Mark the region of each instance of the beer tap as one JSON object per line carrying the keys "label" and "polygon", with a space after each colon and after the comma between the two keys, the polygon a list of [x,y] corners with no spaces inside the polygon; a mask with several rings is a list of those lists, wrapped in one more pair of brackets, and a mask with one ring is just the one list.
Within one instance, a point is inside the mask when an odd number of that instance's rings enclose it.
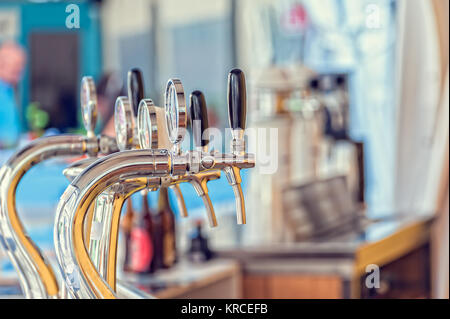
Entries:
{"label": "beer tap", "polygon": [[[203,136],[209,127],[208,122],[207,110],[205,98],[202,92],[196,90],[190,94],[190,118],[194,141],[197,151],[208,153],[209,137],[203,137]],[[220,178],[220,171],[216,170],[216,175],[210,176],[208,172],[193,174],[189,174],[190,181],[197,193],[202,199],[206,208],[209,223],[211,227],[217,226],[217,222],[213,206],[208,193],[207,183],[211,180]]]}
{"label": "beer tap", "polygon": [[[84,222],[92,201],[103,191],[112,185],[126,185],[131,181],[138,179],[146,179],[149,185],[154,178],[182,178],[189,174],[215,170],[227,170],[228,167],[241,169],[254,167],[254,155],[245,153],[245,147],[242,142],[240,157],[235,154],[208,153],[188,151],[184,153],[169,151],[165,149],[141,149],[125,151],[109,155],[98,160],[87,168],[76,177],[63,195],[57,209],[55,224],[55,247],[58,260],[61,266],[61,274],[65,279],[68,288],[75,298],[116,298],[117,295],[108,283],[102,278],[89,256],[84,241]],[[179,120],[185,116],[185,108],[182,104],[178,103],[169,107],[169,112],[165,114],[168,121],[168,128],[175,129]],[[245,120],[245,112],[235,112],[231,110],[230,115],[230,122],[240,122],[241,127]],[[169,130],[169,136],[180,139],[180,133],[176,130]],[[236,121],[236,116],[244,117]],[[237,111],[242,105],[235,107]],[[244,207],[242,202],[240,207]]]}
{"label": "beer tap", "polygon": [[[171,187],[175,192],[181,216],[187,216],[186,205],[177,180],[169,178],[154,177],[152,178],[145,178],[129,179],[125,185],[116,184],[104,190],[96,199],[86,219],[86,245],[89,250],[89,255],[100,274],[108,283],[116,292],[116,261],[120,216],[123,204],[131,195],[139,191],[156,190],[161,187]],[[143,147],[137,123],[139,119],[135,116],[139,114],[137,106],[140,98],[145,103],[153,105],[151,99],[143,99],[143,77],[139,69],[132,69],[128,74],[128,97],[118,97],[115,106],[115,122],[117,145],[122,152]],[[152,147],[167,147],[169,143],[166,134],[158,134],[156,129]],[[75,163],[73,169],[80,171],[80,167]],[[161,120],[153,123],[160,125],[166,123]],[[165,126],[160,128],[163,133],[167,132]]]}
{"label": "beer tap", "polygon": [[[229,120],[230,127],[232,131],[232,138],[230,150],[233,157],[239,160],[245,158],[245,147],[244,132],[246,123],[246,86],[244,73],[239,69],[233,69],[228,76],[228,92],[227,96]],[[236,204],[237,224],[246,224],[245,204],[241,184],[240,167],[236,165],[225,166],[224,170],[228,181],[233,190],[236,200]]]}
{"label": "beer tap", "polygon": [[[173,154],[178,155],[183,154],[180,145],[184,138],[187,124],[187,116],[184,91],[181,81],[178,79],[170,79],[167,84],[165,94],[165,103],[166,119],[169,138],[172,144],[172,150]],[[180,178],[189,181],[194,188],[198,196],[201,197],[204,203],[210,227],[217,227],[217,222],[213,206],[208,193],[207,182],[220,178],[220,170],[213,170],[206,172],[199,172],[198,168],[192,167],[188,173]],[[206,104],[203,94],[199,91],[195,91],[190,97],[191,117],[191,124],[194,136],[202,136],[208,127]],[[208,148],[206,140],[201,140],[197,146],[201,150],[186,152],[193,157],[198,158],[202,150],[206,152]],[[199,142],[195,137],[195,143]],[[194,126],[194,120],[196,121]]]}
{"label": "beer tap", "polygon": [[[90,209],[85,222],[85,241],[89,251],[89,256],[99,273],[106,281],[115,292],[116,290],[116,260],[119,228],[120,212],[125,201],[137,191],[156,190],[161,187],[169,187],[175,190],[178,203],[182,217],[187,215],[184,200],[178,185],[181,181],[177,178],[163,177],[142,178],[130,179],[124,184],[113,184],[96,197],[95,202],[90,206],[95,208]],[[136,122],[143,123],[142,119],[144,114],[142,106],[137,113],[135,105],[143,95],[143,83],[141,71],[134,69],[128,73],[128,89],[129,97],[120,97],[116,99],[115,114],[115,121],[117,145],[121,151],[125,151],[144,147],[151,148],[167,148],[171,146],[167,137],[163,109],[155,108],[151,99],[142,99],[141,104],[147,107],[147,116],[150,109],[153,113],[150,125],[154,126],[152,143],[146,146],[142,137],[142,123],[139,127]],[[86,165],[75,163],[71,168],[72,174],[65,172],[75,178]],[[160,130],[163,134],[158,134],[158,125]]]}
{"label": "beer tap", "polygon": [[[118,223],[122,207],[125,201],[129,196],[130,190],[134,191],[145,188],[146,183],[143,184],[138,180],[123,187],[119,185],[113,185],[100,194],[91,205],[85,223],[85,235],[86,247],[88,248],[90,257],[101,275],[109,282],[113,283],[112,287],[121,297],[128,298],[136,298],[151,297],[147,294],[137,290],[125,283],[121,282],[116,283],[115,277],[109,274],[115,274],[115,263],[108,262],[111,259],[115,260],[116,256],[118,233],[119,230],[111,226]],[[71,181],[96,160],[93,158],[88,158],[76,162],[63,171],[64,175]],[[139,96],[143,85],[139,85],[139,71],[131,71],[129,77],[129,91],[132,97]],[[95,96],[95,86],[91,86],[89,92],[89,96]],[[87,120],[84,125],[88,125]],[[132,116],[130,120],[134,120]]]}
{"label": "beer tap", "polygon": [[73,135],[64,135],[39,138],[21,149],[15,152],[0,170],[0,242],[18,273],[22,290],[26,298],[55,298],[59,296],[60,292],[55,274],[47,259],[27,234],[25,229],[17,213],[15,196],[18,184],[30,168],[48,159],[67,156],[76,157],[84,155],[95,156],[101,153],[107,154],[117,151],[115,141],[107,136],[95,136],[94,131],[96,121],[97,109],[95,90],[93,95],[91,89],[94,84],[92,77],[83,77],[81,84],[81,102],[83,122],[87,131],[87,136]]}
{"label": "beer tap", "polygon": [[[145,101],[153,105],[152,99],[144,99],[144,89],[142,72],[139,69],[135,68],[128,72],[128,99],[125,97],[119,97],[116,102],[115,122],[116,126],[116,132],[118,144],[121,150],[127,150],[133,148],[140,148],[140,138],[137,118],[139,111],[139,106],[141,101]],[[181,191],[177,183],[173,183],[169,180],[162,181],[155,181],[156,186],[153,188],[154,190],[159,187],[170,187],[175,193],[180,214],[183,218],[187,216],[187,211],[184,199]],[[153,140],[153,148],[158,143],[162,146],[166,147],[168,142],[164,134],[159,134],[161,141]],[[160,129],[164,132],[165,130],[160,124]]]}
{"label": "beer tap", "polygon": [[[152,183],[148,183],[146,179],[137,179],[135,180],[130,180],[127,185],[114,184],[103,191],[94,201],[85,222],[86,226],[85,237],[86,245],[89,251],[89,255],[98,271],[105,279],[114,291],[121,286],[116,286],[116,260],[119,232],[119,224],[122,208],[126,200],[133,194],[139,191],[156,190],[160,183],[159,179],[153,179]],[[136,123],[137,105],[144,95],[143,84],[143,77],[141,71],[135,68],[129,71],[127,78],[128,96],[121,96],[116,99],[115,108],[115,119],[116,140],[119,151],[123,151],[140,148],[137,137],[137,127]],[[75,164],[72,168],[79,171],[80,167]],[[86,164],[81,166],[86,169]],[[180,202],[184,202],[183,197]]]}
{"label": "beer tap", "polygon": [[[142,149],[169,149],[175,154],[181,154],[182,152],[180,145],[184,137],[187,120],[184,91],[180,80],[176,79],[172,79],[168,81],[165,95],[166,125],[162,122],[164,113],[162,108],[156,107],[150,99],[146,99],[142,100],[139,107],[138,120],[138,133],[140,141],[140,145]],[[197,193],[203,200],[206,210],[209,223],[211,227],[217,226],[217,222],[212,203],[208,194],[207,182],[220,178],[220,170],[213,170],[206,172],[199,172],[195,174],[187,174],[176,178],[172,177],[161,178],[162,185],[169,183],[179,188],[179,183],[183,182],[187,182],[191,183]],[[191,95],[191,110],[195,110],[195,120],[199,121],[201,127],[193,126],[194,135],[200,134],[208,128],[206,105],[203,95],[198,90]],[[203,141],[204,146],[199,149],[207,150],[207,142]],[[163,128],[168,134],[158,134]],[[176,109],[179,114],[172,116]],[[165,136],[161,140],[160,135]]]}

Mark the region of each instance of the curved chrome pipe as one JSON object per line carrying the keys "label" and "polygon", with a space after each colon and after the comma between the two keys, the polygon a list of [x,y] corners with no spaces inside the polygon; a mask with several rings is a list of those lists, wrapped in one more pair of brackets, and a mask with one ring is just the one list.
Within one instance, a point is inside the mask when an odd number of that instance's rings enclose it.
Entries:
{"label": "curved chrome pipe", "polygon": [[[121,298],[154,298],[154,297],[125,283],[120,281],[116,281],[116,267],[117,249],[121,211],[124,203],[131,194],[147,186],[146,179],[143,184],[141,179],[137,179],[126,183],[125,188],[130,188],[130,191],[126,191],[122,186],[114,185],[101,193],[90,206],[85,223],[85,233],[84,240],[89,253],[90,258],[100,274],[117,294]],[[88,158],[76,162],[62,171],[67,178],[71,183],[85,169],[96,161],[96,158]]]}
{"label": "curved chrome pipe", "polygon": [[151,298],[153,297],[124,283],[116,280],[116,264],[120,219],[121,211],[125,201],[134,193],[146,188],[149,184],[146,179],[142,179],[129,180],[124,186],[115,185],[102,192],[91,205],[96,205],[96,207],[90,207],[88,213],[85,223],[85,231],[84,242],[89,251],[89,255],[93,263],[101,275],[120,298]]}
{"label": "curved chrome pipe", "polygon": [[[146,179],[137,179],[133,180],[129,180],[126,185],[121,185],[117,184],[110,187],[101,192],[95,200],[91,204],[85,222],[85,234],[84,238],[85,244],[88,249],[90,258],[102,277],[106,280],[113,290],[116,291],[116,262],[120,220],[121,211],[125,201],[134,193],[142,189],[146,188],[148,184]],[[85,169],[96,161],[93,157],[76,162],[64,170],[64,174],[71,183]],[[159,179],[155,179],[154,184],[160,184]]]}
{"label": "curved chrome pipe", "polygon": [[[71,293],[77,298],[116,298],[117,296],[113,289],[99,273],[91,260],[88,252],[84,243],[84,223],[90,204],[106,189],[115,184],[119,187],[131,180],[139,179],[146,180],[148,176],[159,177],[170,175],[171,159],[169,153],[164,150],[131,150],[110,155],[100,159],[91,165],[78,176],[67,189],[58,205],[55,223],[55,247],[58,260],[61,267],[61,273]],[[148,182],[144,182],[144,187],[151,187]]]}
{"label": "curved chrome pipe", "polygon": [[[211,180],[220,178],[220,170],[214,171],[201,172],[194,175],[190,175],[166,178],[155,177],[147,179],[140,178],[127,180],[127,184],[114,185],[103,191],[90,206],[85,222],[85,244],[88,249],[90,258],[100,274],[115,292],[116,290],[116,264],[120,219],[121,211],[125,201],[132,195],[137,192],[146,188],[150,188],[150,190],[156,190],[163,185],[170,188],[176,192],[180,192],[179,183],[188,182],[192,183],[193,178],[196,178],[201,188],[197,191],[204,201],[210,198],[207,196],[203,196],[199,193],[205,188],[207,193],[206,183]],[[72,181],[85,169],[97,159],[89,158],[75,163],[63,171],[69,181]],[[182,196],[176,196],[181,216],[186,218],[187,214],[183,215],[186,211],[184,201]],[[209,220],[211,225],[217,222],[214,220]],[[212,205],[210,201],[207,207]]]}
{"label": "curved chrome pipe", "polygon": [[[115,292],[116,290],[116,264],[120,219],[121,211],[124,203],[130,196],[139,191],[145,189],[156,190],[163,185],[179,192],[179,183],[191,181],[194,176],[206,188],[206,183],[211,180],[220,178],[220,171],[207,171],[191,175],[165,178],[155,177],[146,179],[144,178],[128,179],[126,184],[118,184],[111,186],[100,193],[93,203],[91,203],[85,222],[85,244],[88,249],[90,258],[100,274]],[[70,181],[74,180],[84,169],[95,161],[92,159],[87,159],[75,163],[63,172]],[[181,215],[184,211],[181,206],[185,206],[184,201],[178,203]],[[198,195],[204,200],[210,197]],[[215,222],[210,220],[211,225]],[[212,206],[211,202],[208,203]]]}
{"label": "curved chrome pipe", "polygon": [[58,285],[55,275],[48,262],[34,243],[27,234],[17,213],[15,195],[18,184],[26,172],[33,166],[49,158],[65,156],[80,156],[96,148],[92,142],[85,137],[70,135],[65,135],[37,139],[13,155],[1,168],[0,203],[0,240],[11,261],[19,275],[20,283],[26,298],[39,298],[58,297]]}
{"label": "curved chrome pipe", "polygon": [[[85,243],[89,250],[89,255],[93,263],[101,275],[115,292],[116,290],[116,264],[120,219],[122,208],[126,200],[133,194],[148,187],[150,183],[146,178],[128,180],[126,185],[115,185],[101,192],[92,205],[96,205],[94,212],[90,234],[85,236]],[[89,221],[89,214],[85,223]]]}
{"label": "curved chrome pipe", "polygon": [[16,209],[15,195],[17,187],[21,179],[31,167],[47,159],[67,156],[96,155],[100,152],[109,153],[117,150],[112,139],[105,136],[95,137],[85,137],[77,135],[62,135],[40,138],[32,142],[14,154],[1,168],[0,179],[0,240],[17,272],[23,292],[26,298],[56,298],[58,294],[58,284],[54,273],[51,267],[36,245],[27,234],[21,222]]}
{"label": "curved chrome pipe", "polygon": [[[176,194],[177,202],[182,216],[186,215],[186,206],[178,184],[185,180],[178,178],[165,178],[163,183],[159,177],[155,177],[150,180],[140,178],[128,180],[127,184],[118,185],[114,185],[103,191],[92,203],[85,222],[85,243],[92,261],[101,275],[111,287],[116,292],[116,263],[121,211],[125,201],[133,194],[144,189],[156,190],[163,184],[167,187],[171,188],[175,191],[180,191],[180,194]],[[87,159],[75,163],[63,171],[67,178],[71,181],[77,177],[82,171],[96,160],[91,159]]]}
{"label": "curved chrome pipe", "polygon": [[[169,176],[180,181],[189,181],[184,179],[189,170],[195,163],[191,162],[192,157],[184,155],[174,155],[166,150],[131,150],[113,154],[98,160],[85,169],[79,176],[75,178],[62,197],[57,209],[54,234],[57,257],[61,267],[61,274],[72,295],[77,298],[117,298],[116,294],[111,286],[100,274],[90,258],[85,243],[84,225],[92,202],[103,192],[112,186],[123,187],[123,191],[129,194],[134,190],[128,185],[140,180],[140,186],[144,188],[153,187],[155,178],[165,178]],[[235,157],[224,154],[201,154],[198,164],[198,173],[204,171],[222,169],[230,166],[242,168],[254,167],[253,155],[237,161]]]}

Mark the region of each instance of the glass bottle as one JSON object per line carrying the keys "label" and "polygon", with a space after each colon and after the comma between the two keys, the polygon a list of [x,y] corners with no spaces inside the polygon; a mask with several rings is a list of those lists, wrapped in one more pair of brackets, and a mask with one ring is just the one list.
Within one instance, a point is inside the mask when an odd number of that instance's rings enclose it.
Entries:
{"label": "glass bottle", "polygon": [[146,190],[141,192],[142,196],[142,210],[135,222],[131,232],[130,244],[130,268],[132,272],[141,274],[150,273],[154,271],[152,262],[154,255],[153,230],[153,219],[148,197],[148,191]]}
{"label": "glass bottle", "polygon": [[176,245],[175,222],[175,216],[173,211],[170,206],[168,193],[168,189],[164,187],[160,189],[158,205],[158,215],[160,216],[162,232],[162,263],[164,268],[170,268],[176,263],[177,259]]}
{"label": "glass bottle", "polygon": [[124,248],[123,269],[125,272],[130,271],[130,247],[131,233],[133,226],[135,217],[135,213],[132,204],[132,198],[130,197],[127,202],[127,209],[123,218],[122,219],[121,226],[123,234]]}

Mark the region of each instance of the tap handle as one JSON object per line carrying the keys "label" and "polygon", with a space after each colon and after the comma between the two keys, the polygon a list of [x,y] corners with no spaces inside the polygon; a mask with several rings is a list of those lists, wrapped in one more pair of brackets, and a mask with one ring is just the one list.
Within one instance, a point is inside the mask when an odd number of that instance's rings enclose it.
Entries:
{"label": "tap handle", "polygon": [[209,141],[209,137],[202,138],[205,131],[209,128],[207,112],[206,101],[204,96],[201,91],[196,90],[191,93],[190,98],[190,114],[192,131],[193,131],[194,142],[197,147],[204,147],[208,145]]}
{"label": "tap handle", "polygon": [[141,70],[137,68],[132,68],[128,73],[127,82],[128,91],[128,95],[135,117],[138,113],[139,102],[144,98],[144,91],[143,76]]}
{"label": "tap handle", "polygon": [[91,76],[83,76],[81,83],[80,97],[82,116],[83,122],[89,138],[95,136],[95,130],[97,119],[97,96],[96,92],[95,83]]}
{"label": "tap handle", "polygon": [[229,121],[231,129],[235,130],[240,129],[244,130],[246,122],[246,90],[245,77],[243,71],[239,69],[234,69],[229,72],[228,78],[228,107]]}

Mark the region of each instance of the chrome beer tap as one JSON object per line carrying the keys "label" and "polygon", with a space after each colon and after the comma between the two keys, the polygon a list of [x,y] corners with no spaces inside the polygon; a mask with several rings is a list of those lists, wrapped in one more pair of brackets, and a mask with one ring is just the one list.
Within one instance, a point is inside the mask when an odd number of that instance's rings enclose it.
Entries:
{"label": "chrome beer tap", "polygon": [[[197,90],[191,93],[190,98],[190,114],[191,124],[195,146],[197,151],[200,152],[208,153],[209,137],[203,136],[209,127],[208,120],[206,102],[203,93]],[[217,170],[215,176],[208,175],[208,172],[193,174],[189,174],[190,181],[197,193],[202,199],[206,208],[209,223],[211,227],[217,226],[217,222],[213,206],[208,193],[207,183],[211,180],[220,178],[220,170]]]}
{"label": "chrome beer tap", "polygon": [[[240,169],[245,168],[254,167],[254,155],[245,153],[245,145],[244,134],[246,118],[246,89],[244,73],[239,69],[233,69],[228,76],[228,113],[230,126],[232,130],[231,154],[222,154],[215,152],[209,154],[204,150],[200,154],[200,163],[195,162],[190,164],[191,169],[197,165],[200,164],[201,169],[209,170],[214,169],[219,169],[223,170],[234,193],[236,201],[236,208],[237,224],[246,224],[245,204],[241,184]],[[206,104],[202,95],[197,93],[192,96],[193,100],[192,104],[194,112],[202,109],[201,107],[196,110],[196,105]],[[199,155],[192,156],[197,151],[193,151],[190,156],[195,160]],[[195,168],[192,172],[196,173]],[[197,142],[200,139],[196,138]]]}
{"label": "chrome beer tap", "polygon": [[[203,149],[203,162],[200,162],[204,169],[221,168],[224,172],[230,185],[235,195],[237,224],[246,224],[245,203],[241,185],[240,169],[254,166],[254,155],[245,153],[245,145],[244,134],[246,118],[246,89],[244,73],[239,69],[233,69],[228,76],[228,92],[227,96],[229,121],[230,126],[232,130],[231,153],[222,155],[218,153],[211,153],[212,157],[208,157],[207,149]],[[194,92],[192,96],[191,112],[198,114],[193,114],[193,118],[197,119],[202,117],[202,109],[206,109],[206,103],[203,96],[200,92]],[[221,156],[228,156],[227,161],[231,161],[233,165],[224,165],[223,159],[220,159]],[[196,141],[203,140],[196,137],[194,132],[194,137]],[[200,125],[202,135],[204,128]],[[201,121],[205,124],[205,118]],[[202,147],[207,144],[201,144]]]}
{"label": "chrome beer tap", "polygon": [[[115,184],[105,190],[95,199],[94,210],[90,209],[85,221],[85,241],[89,251],[89,255],[95,267],[114,291],[116,291],[116,266],[117,244],[119,229],[119,222],[121,209],[126,199],[139,190],[145,191],[146,189],[155,190],[161,187],[170,187],[175,190],[182,217],[187,215],[184,200],[178,185],[183,179],[168,177],[158,177],[129,179],[125,184]],[[172,146],[168,140],[164,117],[163,109],[155,107],[150,99],[143,99],[136,119],[135,104],[142,95],[143,84],[141,71],[134,69],[128,73],[128,87],[129,97],[119,97],[116,102],[115,113],[115,120],[117,144],[122,151],[143,148],[168,148]],[[145,140],[142,133],[148,124],[143,124],[143,119],[147,119],[144,115],[151,116],[152,120],[149,127],[153,127]],[[74,177],[90,162],[75,164],[71,169],[77,174],[70,174]],[[147,145],[149,137],[153,139]],[[210,177],[218,173],[209,173]],[[158,135],[158,126],[161,133]]]}
{"label": "chrome beer tap", "polygon": [[[115,119],[117,142],[121,150],[128,150],[141,147],[139,130],[138,125],[138,119],[139,107],[141,100],[153,105],[152,99],[144,99],[144,89],[142,72],[135,68],[128,72],[128,99],[125,97],[119,97],[116,102]],[[159,187],[170,187],[175,193],[179,210],[182,217],[187,217],[187,212],[185,202],[181,191],[178,184],[168,180],[161,181],[157,179],[153,188],[154,191]],[[153,140],[153,147],[168,147],[168,140],[165,134],[158,134],[160,140]],[[167,130],[162,126],[163,122],[160,120],[158,124],[162,133]]]}
{"label": "chrome beer tap", "polygon": [[[106,189],[94,199],[85,222],[85,240],[90,256],[99,272],[109,282],[114,283],[113,288],[114,290],[118,289],[127,294],[128,290],[121,285],[116,286],[115,270],[116,263],[109,262],[110,259],[116,260],[117,245],[119,229],[112,228],[115,222],[119,220],[122,207],[124,203],[129,196],[129,190],[117,185],[113,185]],[[135,134],[134,112],[132,105],[129,101],[134,101],[143,96],[142,90],[143,86],[142,81],[142,77],[139,70],[134,69],[129,72],[128,77],[128,91],[131,97],[119,97],[116,102],[115,108],[121,107],[122,114],[128,115],[123,123],[131,133],[129,133],[125,141],[135,142],[134,136]],[[71,181],[86,168],[94,162],[96,158],[88,158],[76,162],[64,170],[64,175]],[[123,140],[116,136],[118,148],[122,150],[127,147],[132,147],[137,144],[126,145]],[[95,86],[92,85],[90,89],[90,95],[95,97]],[[135,186],[140,186],[142,190],[146,185],[140,185],[137,181]],[[116,115],[115,119],[116,129],[118,126],[118,118]],[[114,274],[111,279],[109,274]]]}
{"label": "chrome beer tap", "polygon": [[[111,269],[107,268],[117,264],[108,262],[110,258],[116,258],[116,249],[118,233],[118,228],[116,232],[112,227],[115,221],[114,218],[118,219],[124,202],[127,199],[126,190],[115,185],[102,192],[95,200],[91,206],[85,222],[85,240],[90,256],[101,275],[110,281],[114,282],[114,290],[117,290],[118,295],[124,298],[151,298],[151,296],[142,291],[140,291],[123,282],[118,282],[115,285],[115,277],[109,279],[108,274],[115,273],[115,268]],[[90,157],[76,162],[66,168],[63,172],[70,182],[97,159]],[[90,96],[95,96],[95,86],[91,85],[90,90]]]}
{"label": "chrome beer tap", "polygon": [[[109,284],[114,291],[122,287],[116,284],[116,261],[119,231],[119,224],[122,208],[126,200],[133,194],[138,191],[156,190],[160,184],[159,178],[156,178],[149,182],[145,179],[130,180],[126,185],[114,184],[106,189],[94,199],[92,206],[85,222],[85,227],[86,245],[88,248],[90,257],[100,274]],[[124,151],[139,148],[137,133],[136,116],[138,103],[144,97],[143,88],[143,78],[140,69],[133,69],[128,72],[127,80],[128,92],[128,97],[124,96],[117,98],[115,105],[115,119],[116,139],[119,150]],[[79,173],[80,168],[88,167],[82,163],[79,167],[76,163],[72,168]],[[184,204],[184,200],[182,194],[178,194],[180,202]]]}
{"label": "chrome beer tap", "polygon": [[[244,73],[239,69],[233,69],[228,76],[228,92],[227,97],[230,129],[232,129],[232,139],[230,148],[232,156],[238,160],[245,160],[246,155],[245,150],[244,132],[246,123],[246,86]],[[241,168],[237,165],[231,165],[224,168],[227,179],[233,190],[236,200],[236,204],[237,224],[246,224],[245,204],[241,184],[241,179],[240,172]]]}
{"label": "chrome beer tap", "polygon": [[[120,216],[123,204],[131,195],[139,191],[156,190],[161,187],[171,187],[175,192],[180,211],[182,216],[187,216],[185,203],[177,179],[154,177],[152,178],[140,178],[128,180],[126,184],[115,184],[106,189],[97,197],[92,205],[95,208],[90,210],[85,222],[86,226],[85,236],[86,244],[89,250],[89,255],[100,274],[108,283],[115,292],[116,290],[116,262]],[[128,74],[128,97],[120,97],[116,99],[115,114],[115,122],[117,145],[121,151],[139,149],[142,145],[141,137],[138,131],[136,105],[143,96],[143,80],[142,73],[137,69],[132,69]],[[165,126],[160,128],[163,134],[158,135],[156,130],[153,142],[153,147],[169,146]],[[76,164],[71,168],[79,173],[81,168],[86,168],[87,165],[80,165]],[[154,121],[154,124],[165,125],[164,120]],[[143,103],[154,104],[150,99],[142,99]]]}
{"label": "chrome beer tap", "polygon": [[[165,94],[165,103],[166,119],[169,138],[173,145],[172,150],[173,154],[178,155],[182,155],[181,145],[186,131],[187,121],[186,103],[183,86],[179,79],[170,79],[167,84]],[[217,222],[212,203],[208,193],[207,182],[220,178],[220,170],[213,170],[206,172],[199,172],[198,168],[191,166],[188,173],[178,178],[189,182],[194,188],[198,196],[202,198],[205,206],[208,220],[210,227],[217,227]],[[195,120],[195,125],[191,125],[194,136],[203,135],[203,133],[208,127],[206,104],[203,94],[199,91],[195,91],[190,97],[191,119],[191,123]],[[200,150],[186,152],[191,156],[197,158],[201,151],[207,151],[208,147],[205,139],[197,146]],[[195,140],[196,144],[199,141]]]}
{"label": "chrome beer tap", "polygon": [[94,131],[96,122],[97,110],[96,94],[92,89],[94,83],[92,77],[83,77],[81,84],[81,95],[80,93],[83,120],[88,136],[72,135],[64,135],[39,138],[18,151],[3,165],[0,172],[0,242],[18,273],[22,290],[26,298],[57,298],[60,293],[56,276],[47,259],[27,234],[18,214],[16,207],[15,195],[18,185],[23,177],[31,167],[48,159],[67,156],[76,157],[84,155],[95,156],[101,153],[107,154],[117,151],[115,141],[107,136],[95,136]]}
{"label": "chrome beer tap", "polygon": [[[155,106],[150,99],[145,99],[141,101],[138,114],[138,132],[141,149],[169,149],[175,154],[183,154],[180,145],[184,138],[187,120],[184,89],[179,79],[170,79],[167,84],[165,98],[165,110],[166,126],[163,122],[163,109]],[[179,183],[184,182],[189,182],[203,201],[205,206],[209,223],[211,227],[217,226],[217,222],[212,203],[208,194],[207,182],[220,178],[220,170],[212,170],[206,172],[188,173],[182,176],[172,177],[166,177],[161,179],[162,185],[171,184],[179,189]],[[200,134],[208,128],[206,104],[203,96],[198,90],[191,95],[191,115],[194,108],[195,121],[201,122],[199,127],[193,126],[194,135]],[[202,149],[207,151],[207,142],[202,141],[203,145]],[[161,130],[169,132],[167,134],[157,134]],[[164,138],[157,138],[162,135]],[[171,114],[177,112],[175,116]]]}
{"label": "chrome beer tap", "polygon": [[[127,185],[131,181],[146,180],[149,186],[154,178],[183,178],[189,174],[204,172],[214,170],[226,170],[230,167],[240,169],[254,167],[254,155],[245,153],[243,146],[240,155],[189,151],[184,153],[169,151],[165,149],[143,149],[124,151],[101,158],[91,165],[75,178],[61,198],[57,211],[55,223],[55,247],[61,271],[69,290],[77,298],[116,298],[117,294],[98,272],[89,255],[84,242],[84,224],[91,202],[103,191],[112,185]],[[185,117],[185,107],[181,104],[169,107],[168,122],[168,128],[174,129],[178,127],[179,119]],[[245,112],[235,112],[242,104],[232,109],[229,114],[231,123],[237,122],[244,123],[246,118],[237,119],[234,117],[245,117]],[[179,132],[170,129],[168,134],[179,138]]]}

